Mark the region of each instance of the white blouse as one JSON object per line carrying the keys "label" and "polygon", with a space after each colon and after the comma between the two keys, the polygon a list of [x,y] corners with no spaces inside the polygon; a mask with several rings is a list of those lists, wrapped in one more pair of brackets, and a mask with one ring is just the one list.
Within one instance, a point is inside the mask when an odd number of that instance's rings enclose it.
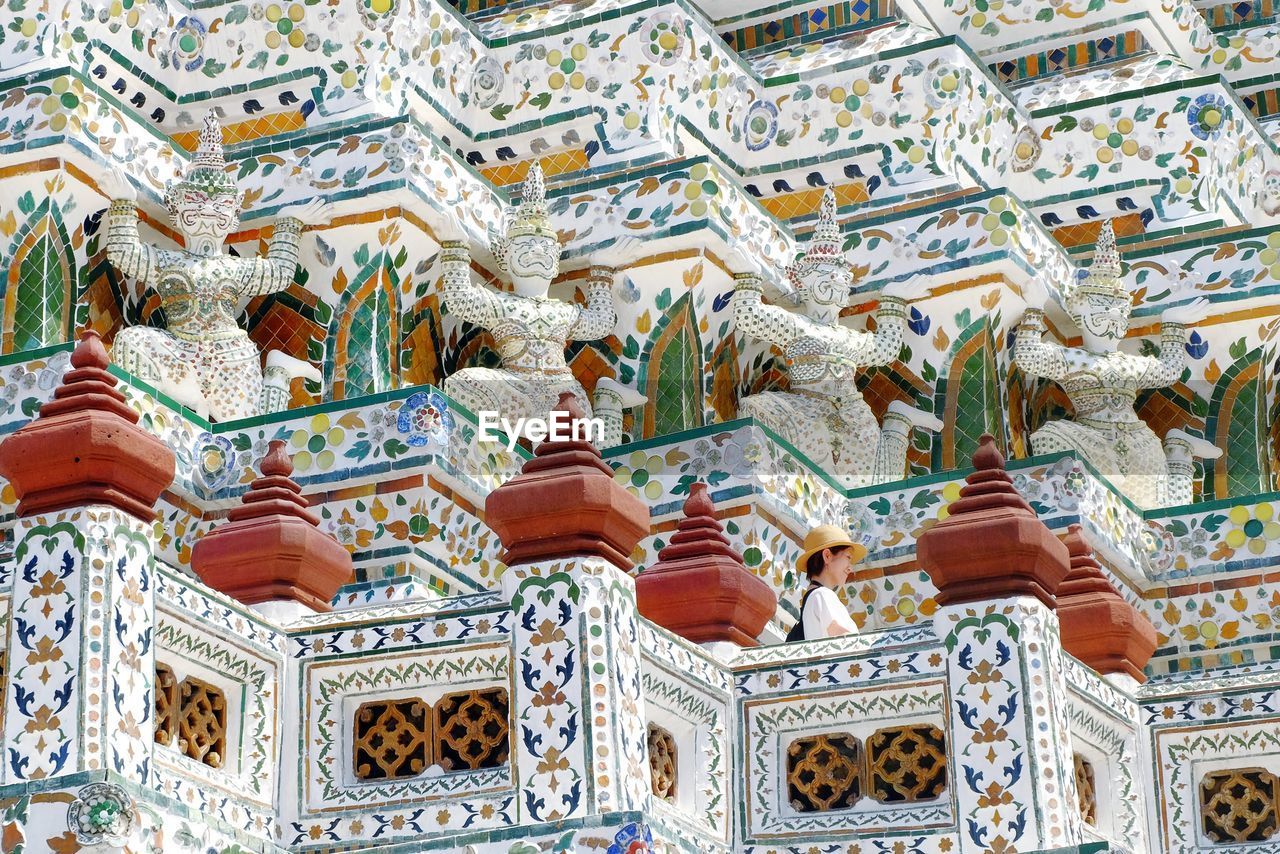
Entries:
{"label": "white blouse", "polygon": [[808,596],[803,613],[805,640],[823,639],[829,636],[828,627],[834,622],[848,633],[856,633],[858,629],[847,609],[833,590],[820,585]]}

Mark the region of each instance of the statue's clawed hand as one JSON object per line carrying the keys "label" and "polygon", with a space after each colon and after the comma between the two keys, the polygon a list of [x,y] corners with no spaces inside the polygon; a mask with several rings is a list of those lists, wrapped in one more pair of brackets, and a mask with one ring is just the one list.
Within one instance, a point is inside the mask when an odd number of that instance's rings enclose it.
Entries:
{"label": "statue's clawed hand", "polygon": [[1022,294],[1027,308],[1035,310],[1043,310],[1049,301],[1049,292],[1046,284],[1041,278],[1033,276],[1021,285]]}
{"label": "statue's clawed hand", "polygon": [[99,190],[112,201],[121,200],[136,201],[138,192],[123,172],[113,166],[99,183]]}
{"label": "statue's clawed hand", "polygon": [[280,211],[280,218],[293,218],[299,220],[304,225],[314,226],[327,224],[332,216],[332,205],[326,200],[322,198],[317,198],[306,202],[289,206]]}
{"label": "statue's clawed hand", "polygon": [[1203,297],[1199,297],[1185,304],[1173,307],[1165,311],[1162,316],[1163,321],[1176,324],[1191,325],[1203,318],[1209,305],[1209,300]]}
{"label": "statue's clawed hand", "polygon": [[881,296],[906,300],[922,295],[927,282],[926,277],[919,274],[913,274],[905,279],[887,284],[881,291]]}
{"label": "statue's clawed hand", "polygon": [[450,242],[466,242],[468,238],[468,233],[457,211],[450,211],[444,213],[435,229],[437,238],[441,243]]}
{"label": "statue's clawed hand", "polygon": [[592,259],[593,263],[617,269],[627,267],[641,257],[644,251],[644,243],[637,237],[630,235],[622,235],[601,250],[593,254]]}
{"label": "statue's clawed hand", "polygon": [[740,246],[730,246],[723,257],[729,272],[737,276],[752,274],[750,275],[760,275],[760,267],[755,258],[750,255]]}

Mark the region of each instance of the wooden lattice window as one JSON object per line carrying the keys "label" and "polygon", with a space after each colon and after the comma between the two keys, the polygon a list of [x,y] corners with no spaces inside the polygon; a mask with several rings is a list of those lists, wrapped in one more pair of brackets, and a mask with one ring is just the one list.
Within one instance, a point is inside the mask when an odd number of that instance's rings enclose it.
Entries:
{"label": "wooden lattice window", "polygon": [[501,687],[450,694],[441,698],[435,706],[435,740],[436,762],[447,770],[460,770],[496,767],[507,763],[509,750],[509,703],[507,691]]}
{"label": "wooden lattice window", "polygon": [[178,719],[180,709],[178,695],[178,681],[173,671],[169,666],[157,662],[155,666],[154,693],[154,739],[156,743],[166,746],[171,746],[178,731]]}
{"label": "wooden lattice window", "polygon": [[831,733],[797,738],[787,748],[787,774],[788,794],[792,806],[799,812],[818,812],[852,807],[863,794],[863,759],[862,746],[853,736],[843,733]]}
{"label": "wooden lattice window", "polygon": [[1264,841],[1277,833],[1277,777],[1263,768],[1246,768],[1207,773],[1201,780],[1200,789],[1201,814],[1204,832],[1209,839],[1216,843],[1232,842],[1236,843]]}
{"label": "wooden lattice window", "polygon": [[677,794],[677,749],[674,737],[670,732],[654,724],[648,724],[648,743],[651,784],[651,790],[654,796],[667,801],[675,802]]}
{"label": "wooden lattice window", "polygon": [[931,725],[918,724],[883,729],[876,732],[868,739],[867,748],[870,771],[870,795],[878,801],[887,803],[931,800],[939,796],[946,787],[946,760],[944,734],[939,728]]}
{"label": "wooden lattice window", "polygon": [[179,751],[190,758],[215,768],[222,768],[226,744],[226,714],[225,697],[220,689],[193,677],[187,677],[179,686],[181,709],[178,722]]}
{"label": "wooden lattice window", "polygon": [[1080,754],[1073,754],[1074,776],[1076,786],[1078,807],[1081,816],[1086,823],[1092,826],[1097,826],[1097,799],[1095,774],[1092,764]]}
{"label": "wooden lattice window", "polygon": [[354,774],[359,780],[388,780],[414,776],[423,772],[430,763],[431,727],[430,706],[415,698],[373,701],[363,704],[356,709],[353,734]]}

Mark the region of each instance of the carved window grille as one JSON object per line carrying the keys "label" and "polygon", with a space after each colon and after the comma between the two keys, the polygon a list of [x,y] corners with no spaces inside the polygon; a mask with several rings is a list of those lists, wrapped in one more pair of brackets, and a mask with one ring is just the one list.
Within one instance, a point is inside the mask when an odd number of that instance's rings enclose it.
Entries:
{"label": "carved window grille", "polygon": [[1092,764],[1077,752],[1073,757],[1074,775],[1077,793],[1078,808],[1081,816],[1086,823],[1092,826],[1097,826],[1097,798],[1095,774]]}
{"label": "carved window grille", "polygon": [[178,681],[172,669],[165,664],[157,663],[155,667],[154,692],[154,741],[166,747],[172,745],[178,731],[179,702],[178,695]]}
{"label": "carved window grille", "polygon": [[430,706],[415,698],[367,702],[356,709],[353,737],[354,760],[353,764],[355,776],[361,780],[389,780],[415,776],[423,771],[430,763],[431,723]]}
{"label": "carved window grille", "polygon": [[1201,815],[1205,835],[1215,843],[1266,841],[1277,833],[1277,797],[1279,785],[1275,775],[1261,767],[1210,772],[1202,778],[1200,786]]}
{"label": "carved window grille", "polygon": [[842,733],[830,733],[799,738],[789,744],[787,752],[787,773],[788,795],[792,805],[798,812],[815,812],[849,808],[856,804],[863,793],[863,773],[864,760],[861,744],[853,736]]}
{"label": "carved window grille", "polygon": [[677,749],[674,738],[670,732],[654,724],[648,724],[648,743],[651,785],[651,790],[654,796],[673,803],[677,796]]}
{"label": "carved window grille", "polygon": [[870,795],[878,801],[886,803],[931,800],[939,796],[946,787],[946,760],[944,735],[940,729],[931,725],[910,725],[879,730],[868,739],[867,747],[870,775]]}
{"label": "carved window grille", "polygon": [[178,722],[179,751],[190,758],[215,768],[222,767],[226,746],[226,711],[224,694],[218,688],[193,677],[187,677],[179,686],[181,709]]}
{"label": "carved window grille", "polygon": [[442,697],[435,706],[435,740],[436,762],[447,770],[471,770],[496,767],[507,763],[509,750],[509,703],[507,691],[501,687],[450,694]]}

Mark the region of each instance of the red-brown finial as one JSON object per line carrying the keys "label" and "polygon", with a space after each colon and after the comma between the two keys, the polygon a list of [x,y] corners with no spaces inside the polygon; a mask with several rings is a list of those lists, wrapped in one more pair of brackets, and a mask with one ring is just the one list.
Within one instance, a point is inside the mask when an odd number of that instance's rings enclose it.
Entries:
{"label": "red-brown finial", "polygon": [[972,458],[975,470],[967,476],[959,498],[947,507],[948,516],[924,532],[917,541],[917,559],[939,589],[936,602],[946,605],[1028,595],[1034,596],[1050,608],[1055,606],[1054,594],[1069,568],[1067,548],[1047,529],[1015,487],[1004,467],[1004,460],[991,434],[985,434]]}
{"label": "red-brown finial", "polygon": [[979,447],[972,457],[973,466],[977,469],[997,469],[1003,471],[1005,467],[1005,461],[996,444],[994,435],[985,432],[979,439]]}
{"label": "red-brown finial", "polygon": [[72,353],[70,360],[72,367],[77,369],[90,368],[97,368],[105,371],[109,364],[108,354],[98,332],[91,328],[86,328],[82,332],[78,343]]}
{"label": "red-brown finial", "polygon": [[272,440],[259,466],[263,475],[252,482],[238,505],[230,510],[227,521],[196,542],[192,555],[192,568],[206,584],[247,604],[286,600],[294,600],[316,611],[328,611],[336,591],[354,576],[350,553],[330,535],[318,529],[319,519],[311,512],[298,484],[290,478],[294,467],[283,440]]}
{"label": "red-brown finial", "polygon": [[97,333],[87,329],[71,354],[71,369],[65,372],[50,401],[41,406],[38,417],[0,443],[0,475],[7,477],[19,499],[17,515],[24,516],[87,504],[109,504],[148,522],[154,519],[153,503],[173,480],[176,456],[155,436],[136,426],[140,416],[128,406],[108,368],[107,354]]}
{"label": "red-brown finial", "polygon": [[284,440],[276,439],[268,442],[268,450],[261,463],[260,470],[263,475],[287,477],[293,473],[292,457],[285,450],[287,444]]}
{"label": "red-brown finial", "polygon": [[572,421],[579,421],[585,419],[586,415],[575,395],[569,391],[565,391],[560,394],[554,410],[567,413]]}
{"label": "red-brown finial", "polygon": [[1157,646],[1157,632],[1147,617],[1122,597],[1104,573],[1081,526],[1073,523],[1061,538],[1069,551],[1071,570],[1057,589],[1057,607],[1063,649],[1100,673],[1125,673],[1142,683],[1146,679],[1143,669]]}
{"label": "red-brown finial", "polygon": [[1093,546],[1079,524],[1072,524],[1060,538],[1071,558],[1071,570],[1056,590],[1060,595],[1071,592],[1081,592],[1086,589],[1115,590],[1102,572],[1102,566],[1093,555]]}
{"label": "red-brown finial", "polygon": [[705,482],[698,481],[691,484],[689,496],[684,503],[682,509],[686,517],[691,518],[701,516],[714,518],[714,505],[707,491],[707,486]]}
{"label": "red-brown finial", "polygon": [[241,506],[233,508],[228,514],[228,519],[232,522],[280,514],[297,517],[315,528],[319,523],[319,519],[307,510],[309,503],[301,494],[301,487],[289,477],[293,471],[291,456],[285,451],[286,443],[282,440],[272,440],[259,466],[262,476],[252,481],[247,491],[241,497]]}
{"label": "red-brown finial", "polygon": [[641,572],[636,583],[637,605],[642,616],[693,642],[729,641],[744,646],[756,646],[757,638],[776,611],[777,599],[772,589],[747,569],[740,554],[734,549],[715,516],[715,508],[704,482],[694,482],[683,506],[684,515],[667,545],[658,553],[658,562]]}
{"label": "red-brown finial", "polygon": [[[600,556],[626,571],[634,565],[630,556],[640,538],[649,532],[649,512],[647,506],[613,479],[613,471],[603,461],[599,450],[583,438],[560,441],[543,441],[517,476],[489,494],[486,500],[485,519],[506,548],[502,560],[509,565],[578,556]],[[571,392],[562,392],[551,418],[563,412],[575,424],[585,418],[584,410]]]}

